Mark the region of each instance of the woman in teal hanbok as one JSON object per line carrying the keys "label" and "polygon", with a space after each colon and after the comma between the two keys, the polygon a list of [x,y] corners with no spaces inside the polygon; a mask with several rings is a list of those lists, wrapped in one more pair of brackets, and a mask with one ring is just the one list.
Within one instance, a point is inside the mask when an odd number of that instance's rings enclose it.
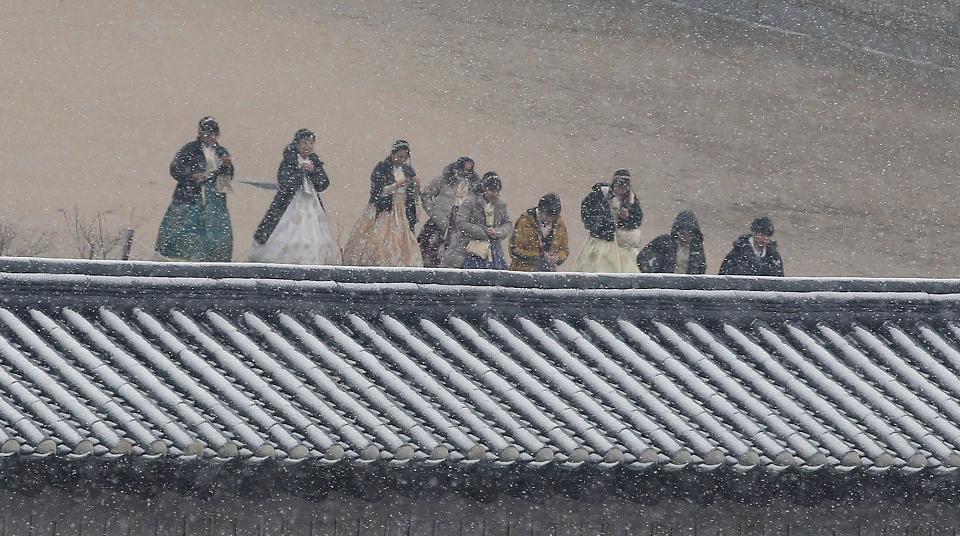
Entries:
{"label": "woman in teal hanbok", "polygon": [[161,223],[155,248],[156,256],[162,260],[219,262],[228,262],[232,259],[233,239],[232,228],[226,202],[226,194],[231,192],[231,182],[234,170],[228,151],[217,142],[220,132],[218,123],[211,117],[200,119],[197,139],[185,145],[178,151],[170,165],[170,175],[178,182],[171,202]]}

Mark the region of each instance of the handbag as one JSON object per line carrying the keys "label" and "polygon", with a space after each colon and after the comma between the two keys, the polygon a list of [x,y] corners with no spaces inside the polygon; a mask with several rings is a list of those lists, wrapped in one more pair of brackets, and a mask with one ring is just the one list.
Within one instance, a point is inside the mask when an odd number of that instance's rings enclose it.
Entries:
{"label": "handbag", "polygon": [[489,240],[469,240],[465,250],[467,254],[475,256],[489,262],[492,258],[492,254]]}

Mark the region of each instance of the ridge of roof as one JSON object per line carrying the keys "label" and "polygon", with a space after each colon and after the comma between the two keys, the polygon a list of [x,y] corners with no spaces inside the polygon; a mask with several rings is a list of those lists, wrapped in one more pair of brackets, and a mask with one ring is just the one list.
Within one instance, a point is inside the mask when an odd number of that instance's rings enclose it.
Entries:
{"label": "ridge of roof", "polygon": [[928,294],[960,294],[960,279],[836,277],[781,277],[654,274],[601,274],[570,272],[528,272],[411,268],[331,266],[309,266],[249,263],[199,263],[60,259],[44,258],[0,257],[0,272],[8,274],[16,273],[88,275],[94,276],[195,278],[210,279],[259,279],[301,281],[328,281],[340,283],[397,283],[483,286],[507,288],[570,289],[626,289],[743,290],[751,291],[770,290],[785,292],[916,292]]}

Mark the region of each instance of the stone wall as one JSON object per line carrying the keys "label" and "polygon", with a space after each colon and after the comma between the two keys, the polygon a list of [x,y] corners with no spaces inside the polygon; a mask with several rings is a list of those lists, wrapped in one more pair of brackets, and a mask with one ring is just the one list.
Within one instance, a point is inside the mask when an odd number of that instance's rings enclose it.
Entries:
{"label": "stone wall", "polygon": [[729,16],[821,38],[836,40],[857,47],[863,47],[925,63],[960,69],[960,2],[953,0],[674,0],[667,3],[689,6],[720,15]]}
{"label": "stone wall", "polygon": [[351,497],[331,495],[324,501],[313,502],[279,494],[263,498],[227,496],[190,497],[168,492],[142,496],[105,491],[67,490],[46,489],[35,497],[0,491],[0,533],[4,536],[32,535],[73,536],[91,535],[116,536],[369,536],[505,536],[738,535],[777,536],[793,534],[847,536],[866,534],[893,534],[954,535],[959,514],[948,505],[933,503],[905,504],[883,500],[860,503],[828,503],[807,507],[776,500],[759,504],[719,502],[706,506],[669,498],[650,505],[618,500],[594,502],[557,497],[535,501],[503,497],[483,504],[454,496],[427,498],[386,497],[375,503]]}

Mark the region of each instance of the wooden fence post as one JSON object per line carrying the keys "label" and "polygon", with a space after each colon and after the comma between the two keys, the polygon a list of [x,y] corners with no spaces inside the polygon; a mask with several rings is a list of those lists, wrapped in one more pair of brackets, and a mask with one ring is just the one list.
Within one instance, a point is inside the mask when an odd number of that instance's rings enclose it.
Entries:
{"label": "wooden fence post", "polygon": [[121,254],[121,260],[129,260],[130,253],[133,245],[134,229],[129,228],[124,231],[124,236],[122,249]]}

